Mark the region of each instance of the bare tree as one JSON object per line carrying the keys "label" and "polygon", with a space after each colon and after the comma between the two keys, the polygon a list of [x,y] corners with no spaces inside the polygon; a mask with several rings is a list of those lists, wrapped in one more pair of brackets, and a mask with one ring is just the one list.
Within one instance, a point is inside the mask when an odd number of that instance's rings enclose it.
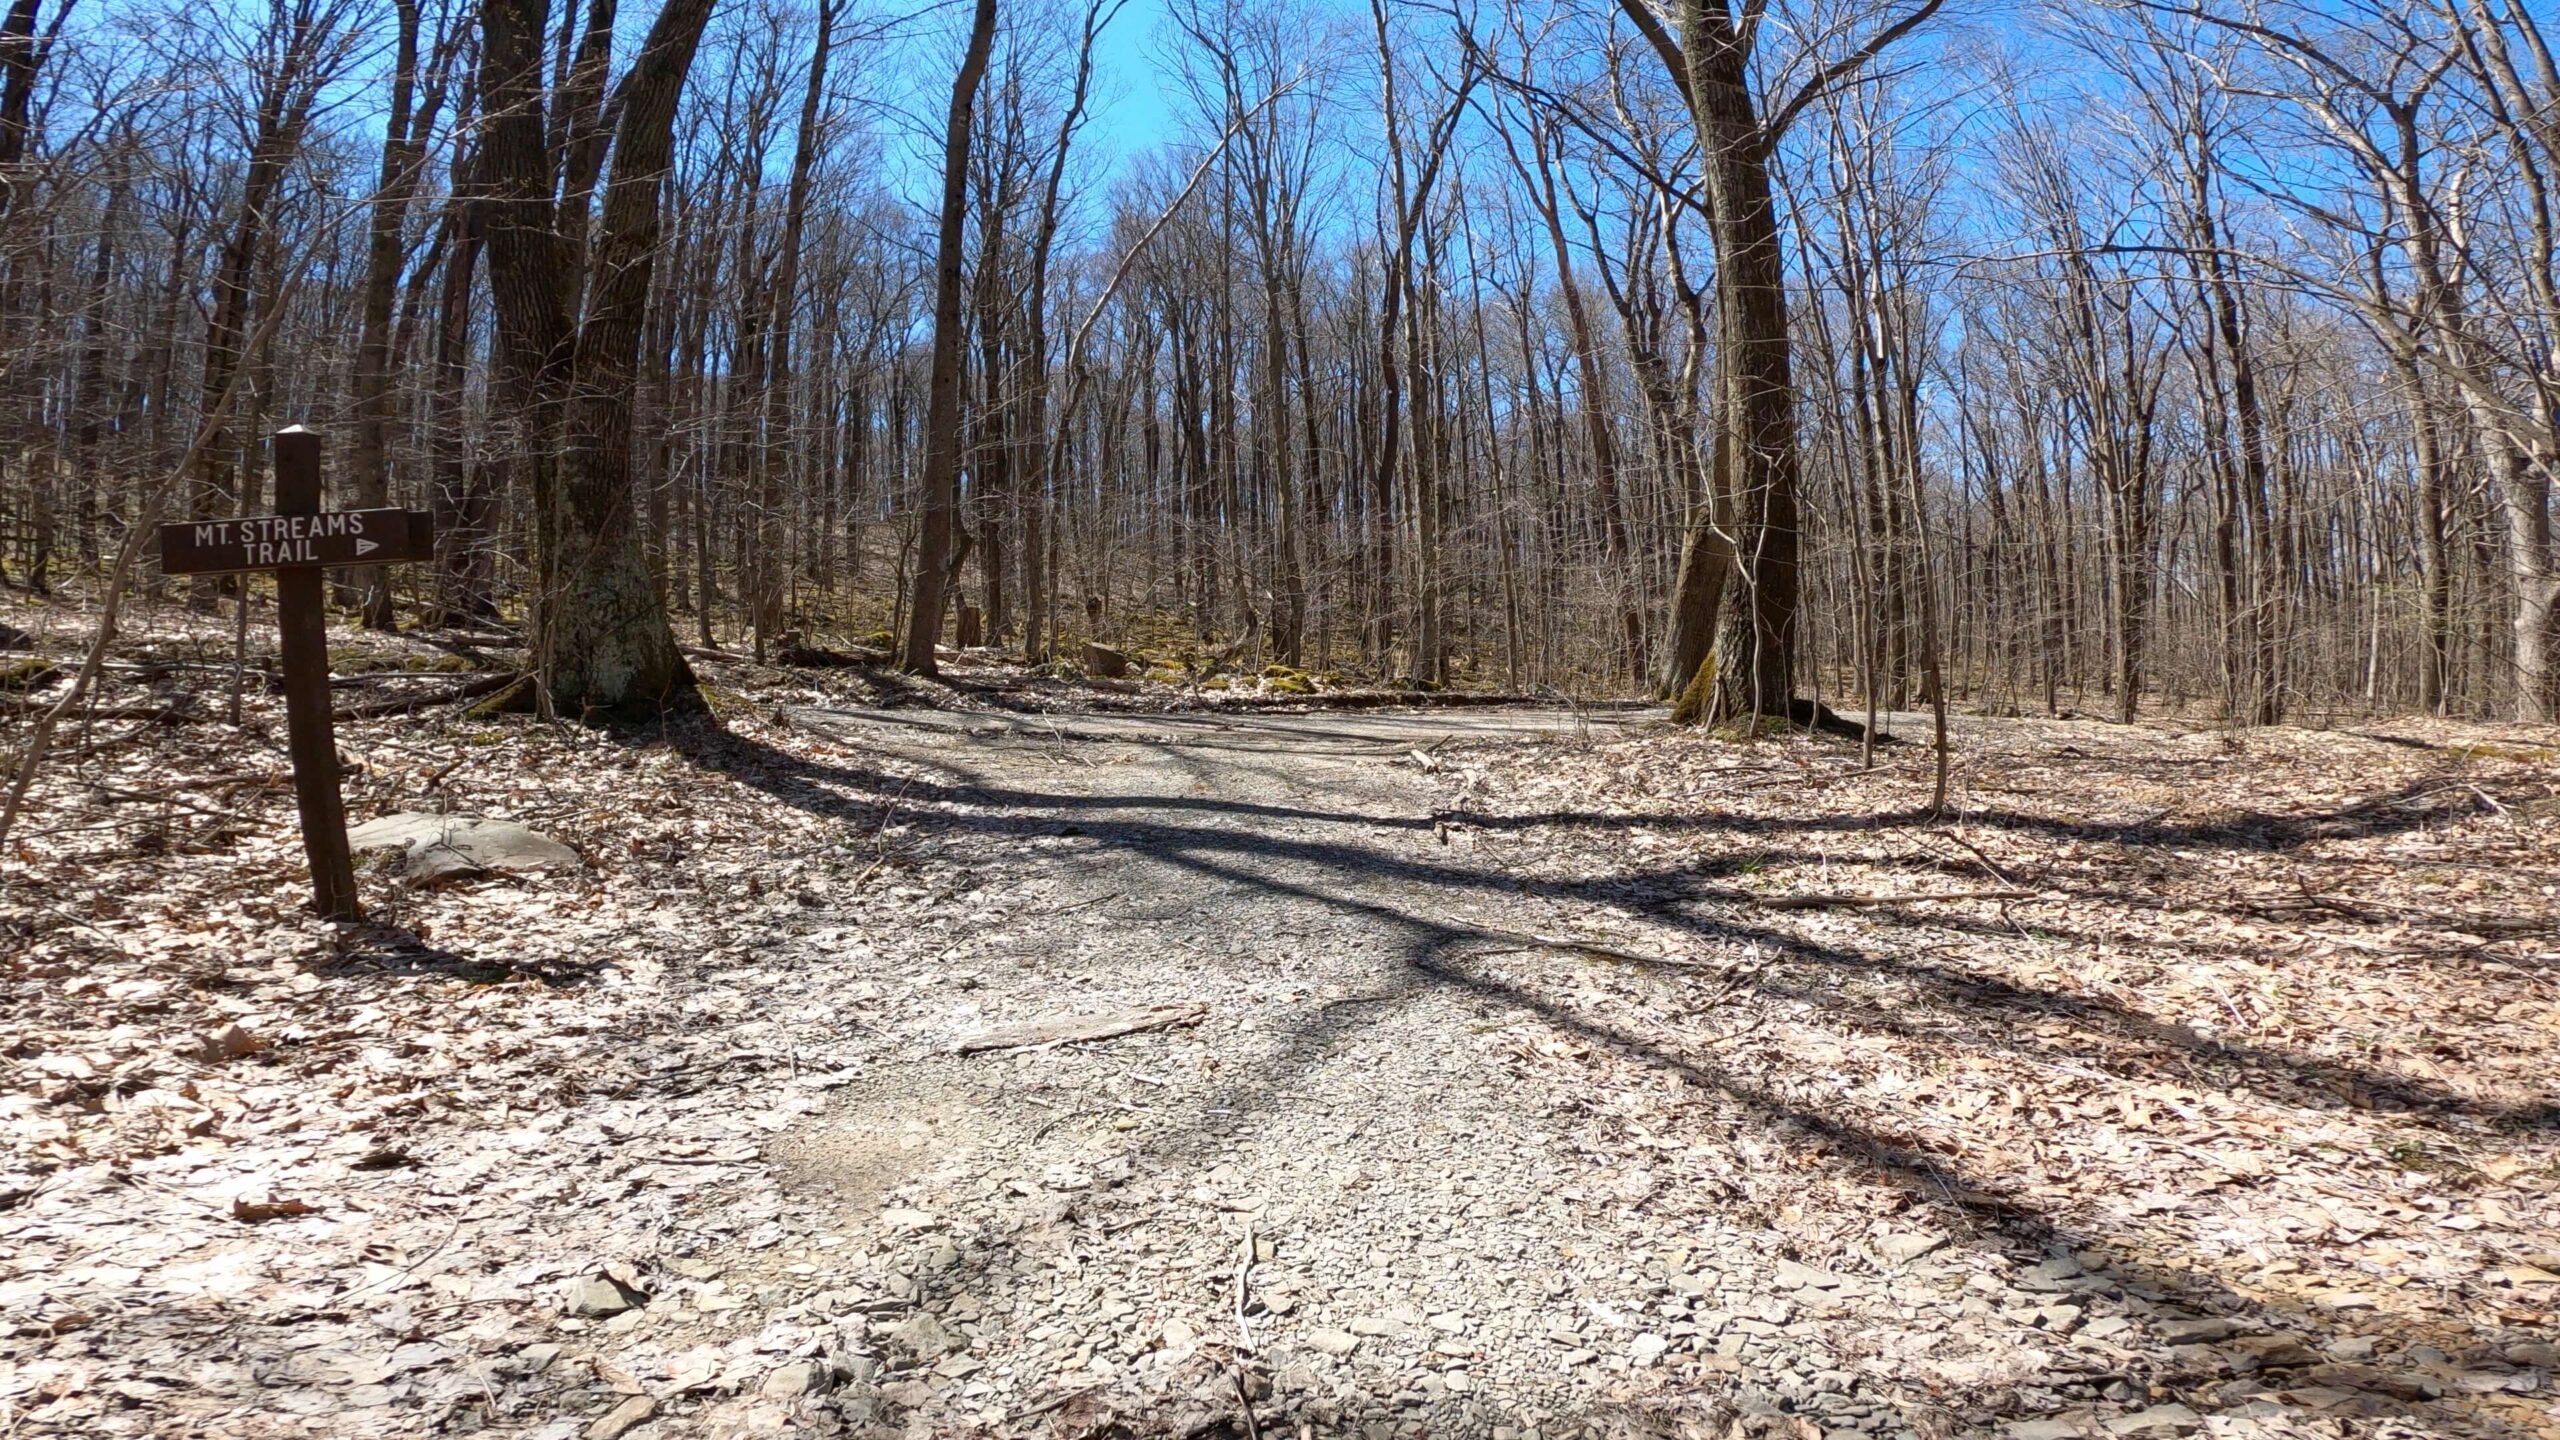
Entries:
{"label": "bare tree", "polygon": [[545,705],[576,715],[660,709],[689,700],[695,687],[650,577],[634,511],[630,391],[659,239],[659,194],[667,169],[677,102],[711,8],[710,0],[671,0],[659,13],[619,90],[611,172],[595,246],[584,247],[589,166],[580,152],[594,143],[569,123],[565,153],[551,142],[540,81],[547,0],[488,0],[483,8],[480,95],[488,117],[484,139],[491,283],[520,436],[515,461],[527,475],[537,534],[535,657]]}
{"label": "bare tree", "polygon": [[963,55],[952,85],[945,127],[941,199],[935,246],[933,329],[921,501],[921,534],[901,663],[910,673],[935,674],[937,666],[935,650],[944,621],[953,557],[953,524],[961,443],[962,335],[961,330],[962,274],[972,111],[993,43],[996,21],[995,0],[977,0]]}
{"label": "bare tree", "polygon": [[1694,118],[1716,260],[1719,462],[1735,500],[1735,593],[1721,620],[1718,711],[1791,718],[1795,708],[1795,655],[1799,592],[1799,454],[1780,224],[1769,172],[1770,155],[1798,115],[1828,90],[1855,77],[1892,44],[1917,29],[1940,9],[1944,0],[1924,0],[1853,42],[1766,108],[1754,88],[1754,51],[1765,26],[1720,0],[1680,0],[1674,11],[1677,35],[1641,0],[1624,0],[1626,10],[1687,100]]}

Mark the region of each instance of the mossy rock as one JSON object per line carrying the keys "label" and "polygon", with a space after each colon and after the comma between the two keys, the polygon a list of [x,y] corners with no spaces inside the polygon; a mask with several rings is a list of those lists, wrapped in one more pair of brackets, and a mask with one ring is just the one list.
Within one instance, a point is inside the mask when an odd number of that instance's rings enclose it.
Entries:
{"label": "mossy rock", "polygon": [[1230,687],[1229,679],[1224,676],[1215,676],[1201,683],[1201,689],[1225,691]]}
{"label": "mossy rock", "polygon": [[1315,687],[1304,673],[1282,667],[1267,667],[1262,678],[1260,688],[1269,693],[1304,695],[1315,693]]}
{"label": "mossy rock", "polygon": [[1143,679],[1153,683],[1173,685],[1181,684],[1185,678],[1184,673],[1178,668],[1162,665],[1155,665],[1144,672]]}
{"label": "mossy rock", "polygon": [[886,629],[876,629],[859,637],[860,643],[873,648],[895,651],[898,647],[897,637]]}

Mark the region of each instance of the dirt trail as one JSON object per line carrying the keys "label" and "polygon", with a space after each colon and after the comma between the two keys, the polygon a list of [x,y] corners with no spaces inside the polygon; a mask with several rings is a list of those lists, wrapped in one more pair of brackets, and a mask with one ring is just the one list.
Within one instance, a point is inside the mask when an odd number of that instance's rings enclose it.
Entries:
{"label": "dirt trail", "polygon": [[[987,887],[955,898],[934,942],[882,947],[887,1001],[858,1081],[771,1151],[817,1240],[761,1262],[867,1296],[866,1359],[834,1401],[837,1416],[931,1433],[1786,1436],[1810,1440],[2392,1433],[2548,1434],[2551,1353],[2516,1307],[2384,1303],[2347,1289],[2367,1261],[2308,1243],[2340,1196],[2382,1206],[2392,1178],[2361,1162],[2394,1123],[2516,1175],[2533,1105],[2404,1073],[2206,1035],[2233,1007],[2179,990],[2078,999],[2057,960],[2106,981],[2108,946],[2071,961],[2054,945],[2055,877],[2030,890],[1961,836],[1931,849],[1907,813],[1920,761],[1862,774],[1838,746],[1664,751],[1622,743],[1642,720],[1551,712],[1161,716],[805,711],[794,723],[917,772],[918,826]],[[2161,827],[2203,774],[2266,778],[2295,760],[2242,762],[2220,743],[2057,723],[1966,727],[1996,755],[1963,781],[2013,867],[2074,854],[2004,834],[2113,834],[1982,803],[2092,776],[2175,776],[2169,809],[2126,818],[2124,865],[2161,867],[2154,844],[2263,846],[2276,833],[2384,845],[2434,781],[2328,813]],[[1140,1015],[1197,1006],[1198,1022],[1082,1045],[960,1058],[959,1041],[1030,1019]],[[2330,1147],[2259,1190],[2264,1163],[2154,1131],[2142,1096],[2175,1101],[2206,1140],[2214,1118]],[[1822,901],[1779,926],[1757,897],[1770,884],[1802,893],[1918,888],[1939,910]],[[2338,1105],[2340,1075],[2403,1114],[2351,1119]],[[2520,1209],[2483,1206],[2520,1229],[2481,1252],[2493,1268],[2536,1233]],[[2047,1145],[2090,1146],[2085,1186]],[[2033,895],[2032,927],[2000,906]]]}
{"label": "dirt trail", "polygon": [[[1382,1424],[1434,1435],[1547,1433],[1728,1414],[1804,1409],[1834,1429],[1916,1435],[1907,1376],[1845,1371],[1820,1336],[1869,1304],[1896,1320],[1963,1304],[1961,1266],[1879,1282],[1793,1269],[1752,1217],[1695,1206],[1739,1157],[1666,1136],[1655,1167],[1615,1165],[1581,1141],[1606,1119],[1606,1096],[1556,1089],[1517,1060],[1535,1017],[1471,967],[1495,953],[1550,967],[1591,964],[1568,953],[1527,954],[1521,937],[1588,933],[1597,909],[1523,891],[1479,837],[1452,838],[1470,788],[1448,742],[1587,736],[1623,723],[1560,712],[1039,718],[945,713],[833,711],[795,715],[801,724],[932,769],[987,833],[1012,835],[1011,920],[954,942],[945,973],[919,973],[910,1044],[783,1145],[790,1186],[859,1238],[894,1298],[935,1319],[889,1321],[881,1410],[984,1425],[1081,1390],[1150,1431],[1233,1415],[1239,1379],[1274,1416],[1327,1429]],[[1202,1024],[1086,1046],[962,1059],[934,1052],[982,1027],[1060,1012],[1110,1013],[1172,1002],[1205,1004]]]}

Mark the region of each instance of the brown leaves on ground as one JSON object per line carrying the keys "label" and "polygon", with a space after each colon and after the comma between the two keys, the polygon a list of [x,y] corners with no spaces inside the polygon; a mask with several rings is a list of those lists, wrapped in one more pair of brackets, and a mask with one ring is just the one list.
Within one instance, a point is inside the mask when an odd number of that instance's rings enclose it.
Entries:
{"label": "brown leaves on ground", "polygon": [[[1485,996],[1490,1062],[1539,1082],[1595,1168],[1560,1192],[1678,1222],[1700,1209],[1760,1224],[1806,1317],[1829,1315],[1838,1278],[1966,1248],[2000,1303],[1967,1323],[2017,1327],[2010,1365],[1922,1332],[1869,1338],[1897,1379],[1975,1417],[2039,1412],[2017,1401],[2067,1361],[2131,1423],[2174,1435],[2268,1395],[2339,1422],[2548,1434],[2560,1268],[2560,736],[2416,723],[2237,735],[2041,722],[1965,722],[1952,812],[1929,818],[1926,755],[1892,748],[1872,774],[1832,743],[1719,744],[1681,733],[1586,745],[1444,747],[1415,775],[1440,790],[1431,872],[1478,870],[1518,907],[1475,929],[1453,887],[1415,892],[1447,910],[1446,943],[1405,978]],[[866,753],[776,713],[871,680],[735,671],[714,718],[631,737],[446,712],[345,726],[350,818],[446,809],[532,825],[585,857],[579,869],[424,890],[366,871],[367,927],[308,920],[277,713],[253,692],[243,727],[149,724],[76,731],[41,781],[0,890],[0,1426],[25,1434],[387,1435],[546,1423],[565,1436],[659,1424],[714,1395],[775,1407],[849,1369],[809,1313],[765,1300],[740,1260],[776,1248],[786,1207],[759,1153],[914,1017],[870,975],[875,949],[934,956],[979,908],[978,883],[933,848],[978,804],[965,777]],[[2195,1316],[2144,1335],[2068,1303],[2092,1276]],[[689,1349],[613,1348],[626,1326],[678,1317]],[[1059,1421],[1111,1426],[1115,1397],[1095,1396]]]}
{"label": "brown leaves on ground", "polygon": [[[336,927],[311,919],[276,702],[250,670],[244,724],[74,728],[40,777],[0,882],[0,1433],[390,1436],[574,1417],[581,1428],[631,1414],[625,1397],[578,1351],[559,1356],[562,1280],[634,1250],[705,1196],[703,1225],[748,1243],[770,1230],[779,1202],[748,1184],[761,1138],[817,1107],[837,1075],[805,1062],[762,1013],[770,947],[850,913],[861,928],[911,929],[938,879],[910,853],[908,828],[849,796],[827,817],[771,802],[758,788],[754,714],[639,738],[446,712],[340,725],[349,817],[443,808],[516,820],[563,839],[588,860],[576,870],[433,889],[401,883],[385,856],[359,876],[370,924]],[[144,638],[117,686],[221,685],[206,636]],[[698,1378],[746,1387],[800,1341],[750,1326]],[[441,651],[414,641],[363,640],[381,665],[427,664]],[[798,1020],[854,1032],[865,1014],[814,1007]],[[734,746],[744,758],[725,774],[701,763],[702,746]],[[825,950],[857,958],[864,948],[839,921]],[[802,737],[803,753],[853,758]]]}
{"label": "brown leaves on ground", "polygon": [[1445,825],[1471,850],[1640,963],[1481,951],[1449,968],[1534,1013],[1502,1035],[1520,1067],[1622,1077],[1603,1127],[1630,1156],[1731,1125],[1745,1168],[1771,1121],[1820,1163],[1848,1193],[1822,1209],[1878,1236],[1912,1226],[1898,1211],[2070,1253],[2137,1286],[2293,1333],[2267,1353],[2193,1367],[2187,1383],[2221,1402],[2298,1390],[2340,1414],[2424,1400],[2488,1426],[2554,1433],[2548,1375],[2560,1291],[2560,1093],[2560,738],[2547,731],[2394,722],[2350,732],[2196,733],[2056,722],[1964,723],[1951,810],[1927,817],[1929,759],[1917,746],[1889,748],[1863,773],[1853,748],[1806,741],[1734,747],[1682,735],[1456,756]]}

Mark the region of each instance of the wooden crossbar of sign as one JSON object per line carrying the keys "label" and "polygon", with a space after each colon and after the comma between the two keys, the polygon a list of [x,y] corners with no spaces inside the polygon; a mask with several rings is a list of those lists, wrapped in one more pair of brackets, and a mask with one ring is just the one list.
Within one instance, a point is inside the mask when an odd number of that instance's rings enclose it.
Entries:
{"label": "wooden crossbar of sign", "polygon": [[310,566],[325,567],[428,561],[433,558],[434,524],[429,512],[386,508],[350,511],[254,516],[239,519],[167,522],[158,529],[161,570],[168,575],[216,574]]}
{"label": "wooden crossbar of sign", "polygon": [[277,514],[240,519],[175,522],[159,526],[162,571],[174,575],[274,570],[288,737],[300,824],[318,912],[334,920],[360,919],[333,732],[323,567],[432,560],[433,528],[429,514],[389,508],[341,512],[321,511],[321,443],[318,434],[296,425],[271,437]]}

